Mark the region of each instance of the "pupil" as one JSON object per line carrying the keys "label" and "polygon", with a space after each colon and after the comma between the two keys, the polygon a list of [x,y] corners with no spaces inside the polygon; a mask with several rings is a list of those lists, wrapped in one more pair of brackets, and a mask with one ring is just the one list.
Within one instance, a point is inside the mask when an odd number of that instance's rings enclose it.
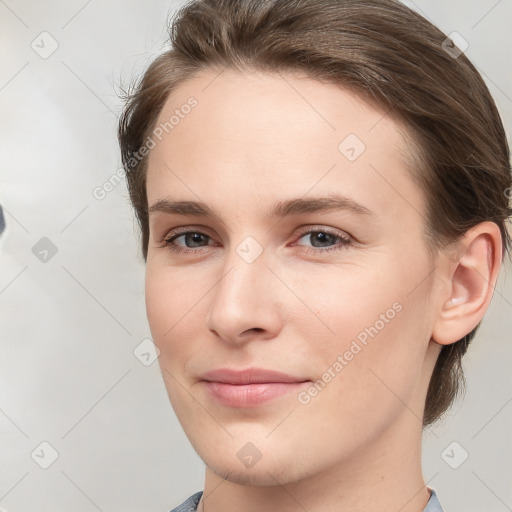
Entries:
{"label": "pupil", "polygon": [[190,233],[186,235],[186,241],[188,246],[188,243],[194,244],[195,243],[200,243],[203,236],[203,235],[196,233],[194,233],[190,234]]}
{"label": "pupil", "polygon": [[[321,242],[329,244],[331,241],[329,237],[332,237],[332,235],[326,233],[322,233],[320,232],[315,235],[314,234],[313,242],[318,241],[321,243],[319,244],[323,243]],[[319,247],[314,243],[312,244],[317,247]],[[322,245],[320,245],[321,248],[322,246]]]}

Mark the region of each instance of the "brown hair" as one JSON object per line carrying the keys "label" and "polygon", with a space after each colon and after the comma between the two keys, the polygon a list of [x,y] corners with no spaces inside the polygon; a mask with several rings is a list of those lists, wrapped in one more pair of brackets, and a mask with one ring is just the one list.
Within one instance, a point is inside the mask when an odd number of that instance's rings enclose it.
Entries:
{"label": "brown hair", "polygon": [[[413,175],[426,195],[428,203],[425,231],[431,247],[441,251],[457,240],[470,228],[483,221],[494,221],[502,231],[503,255],[510,249],[511,240],[505,225],[511,212],[507,196],[511,189],[510,155],[502,121],[489,91],[477,70],[440,30],[414,11],[395,0],[195,0],[179,10],[169,29],[171,48],[155,59],[141,78],[125,96],[126,104],[119,123],[118,134],[129,193],[142,232],[142,254],[146,262],[149,236],[148,209],[146,190],[147,148],[159,114],[170,93],[205,68],[225,68],[247,72],[253,71],[274,72],[299,71],[316,80],[349,88],[367,100],[384,108],[393,118],[404,122],[411,136],[416,162]],[[465,384],[461,361],[480,324],[457,343],[442,347],[428,388],[423,423],[425,427],[437,420],[451,405]]]}

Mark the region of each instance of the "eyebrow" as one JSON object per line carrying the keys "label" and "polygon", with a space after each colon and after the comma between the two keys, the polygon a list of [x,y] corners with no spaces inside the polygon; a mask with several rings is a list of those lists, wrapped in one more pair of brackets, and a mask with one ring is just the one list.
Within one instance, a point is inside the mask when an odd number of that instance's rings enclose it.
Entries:
{"label": "eyebrow", "polygon": [[[359,203],[349,198],[334,194],[328,196],[305,198],[296,198],[281,201],[275,204],[268,214],[268,218],[283,217],[308,213],[321,212],[342,210],[349,211],[355,214],[371,216],[375,215],[371,210]],[[169,214],[174,214],[189,215],[201,217],[218,217],[217,213],[213,209],[203,202],[199,201],[176,201],[164,198],[157,201],[149,208],[148,213],[161,212]]]}

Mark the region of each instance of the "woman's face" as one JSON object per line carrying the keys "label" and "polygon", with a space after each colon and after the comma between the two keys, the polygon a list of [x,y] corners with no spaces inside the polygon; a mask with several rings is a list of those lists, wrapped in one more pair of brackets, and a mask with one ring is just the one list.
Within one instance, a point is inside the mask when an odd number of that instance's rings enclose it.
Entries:
{"label": "woman's face", "polygon": [[[170,96],[157,122],[147,175],[150,232],[146,277],[146,307],[153,339],[160,351],[159,361],[170,401],[189,440],[210,469],[232,481],[265,485],[295,481],[350,461],[379,456],[383,439],[390,450],[398,436],[406,443],[419,435],[427,386],[439,346],[429,343],[441,289],[424,238],[425,199],[411,178],[405,158],[408,148],[396,123],[349,92],[297,75],[238,74],[208,70],[181,86]],[[279,377],[262,375],[258,383],[248,384],[249,375],[237,372],[255,368],[282,372],[295,382],[277,384]],[[232,375],[204,375],[219,369],[234,370]]]}

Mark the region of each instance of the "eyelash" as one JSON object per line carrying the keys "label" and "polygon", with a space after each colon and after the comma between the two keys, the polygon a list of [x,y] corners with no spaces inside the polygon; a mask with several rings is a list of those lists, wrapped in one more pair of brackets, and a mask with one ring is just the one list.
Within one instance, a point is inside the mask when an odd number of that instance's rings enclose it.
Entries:
{"label": "eyelash", "polygon": [[[306,235],[317,233],[322,233],[333,236],[339,243],[330,247],[318,248],[305,247],[298,245],[299,247],[303,247],[300,251],[308,253],[319,254],[347,248],[352,245],[352,241],[349,237],[341,235],[328,229],[316,229],[306,228],[295,235],[300,239]],[[206,234],[201,232],[188,229],[180,232],[175,231],[168,234],[167,238],[163,239],[163,247],[167,247],[175,253],[184,254],[196,253],[205,247],[191,248],[183,248],[174,244],[174,240],[186,234],[199,234],[211,238]]]}

